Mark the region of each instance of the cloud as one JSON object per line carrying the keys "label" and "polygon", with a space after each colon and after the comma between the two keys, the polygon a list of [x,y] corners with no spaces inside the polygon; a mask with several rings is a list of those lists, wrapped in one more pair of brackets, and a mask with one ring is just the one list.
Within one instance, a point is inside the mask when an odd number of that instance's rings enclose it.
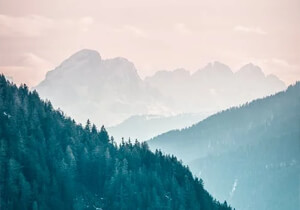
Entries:
{"label": "cloud", "polygon": [[276,58],[272,58],[271,61],[276,64],[283,66],[281,67],[293,68],[294,66],[288,63],[289,62],[283,59]]}
{"label": "cloud", "polygon": [[146,32],[145,32],[141,29],[135,26],[131,25],[124,25],[123,28],[128,31],[132,33],[136,36],[139,37],[146,38],[148,37]]}
{"label": "cloud", "polygon": [[261,35],[265,35],[268,33],[266,32],[260,28],[258,27],[248,27],[240,25],[237,26],[236,27],[235,25],[234,30],[238,32],[248,33],[252,33]]}
{"label": "cloud", "polygon": [[33,15],[21,17],[14,17],[0,14],[0,36],[18,37],[20,36],[31,37],[35,37],[39,36],[45,31],[54,26],[54,21],[51,19],[44,17],[36,15]]}
{"label": "cloud", "polygon": [[93,18],[89,16],[85,17],[83,17],[78,20],[80,21],[78,21],[82,31],[87,32],[89,30],[90,26],[92,26],[94,23],[95,22]]}
{"label": "cloud", "polygon": [[19,17],[11,16],[0,14],[0,37],[37,37],[41,36],[45,34],[51,30],[58,31],[75,30],[84,32],[88,31],[95,22],[93,17],[87,16],[79,18],[67,19],[53,19],[42,16],[36,15],[23,16]]}
{"label": "cloud", "polygon": [[181,34],[186,35],[187,35],[192,33],[190,29],[188,28],[187,27],[184,23],[176,23],[174,26],[175,30]]}
{"label": "cloud", "polygon": [[53,65],[49,62],[42,58],[32,53],[25,53],[20,56],[19,56],[17,60],[18,60],[17,64],[9,66],[0,66],[0,72],[7,76],[8,77],[12,77],[14,82],[17,84],[24,83],[31,87],[37,85],[37,81],[41,81],[45,76],[46,72],[52,68],[53,68]]}

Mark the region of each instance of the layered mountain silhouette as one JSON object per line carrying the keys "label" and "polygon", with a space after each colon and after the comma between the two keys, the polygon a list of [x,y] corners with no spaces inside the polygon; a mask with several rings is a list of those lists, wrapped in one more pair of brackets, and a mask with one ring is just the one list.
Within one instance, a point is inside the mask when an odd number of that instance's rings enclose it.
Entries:
{"label": "layered mountain silhouette", "polygon": [[[219,199],[227,199],[238,209],[245,210],[260,209],[264,210],[299,209],[300,205],[299,199],[300,191],[299,185],[300,161],[300,81],[289,87],[286,91],[236,107],[217,113],[198,123],[186,129],[169,131],[150,140],[149,144],[152,149],[160,149],[166,153],[175,155],[189,165],[194,174],[202,177],[205,181],[205,186]],[[248,74],[248,67],[243,70],[243,74]]]}
{"label": "layered mountain silhouette", "polygon": [[171,72],[163,71],[158,72],[153,76],[145,79],[146,83],[153,87],[159,89],[163,96],[168,97],[168,106],[180,112],[197,112],[207,110],[213,111],[225,109],[231,106],[238,105],[254,99],[272,94],[285,89],[285,84],[273,75],[265,76],[261,69],[259,67],[252,64],[248,64],[244,66],[235,73],[227,66],[219,62],[209,63],[210,64],[192,74],[183,69],[178,69]]}
{"label": "layered mountain silhouette", "polygon": [[203,113],[192,113],[180,114],[173,116],[149,115],[135,115],[129,118],[121,123],[117,125],[112,127],[108,127],[107,130],[111,133],[113,133],[115,138],[119,140],[123,138],[126,142],[129,139],[134,140],[138,139],[140,141],[145,141],[156,136],[159,134],[164,133],[173,129],[182,129],[188,126],[196,123],[202,120],[207,117],[212,113],[205,112]]}
{"label": "layered mountain silhouette", "polygon": [[[159,71],[152,76],[141,80],[133,63],[124,58],[102,59],[97,51],[84,49],[78,52],[73,55],[52,71],[48,72],[45,79],[35,88],[42,97],[50,100],[56,108],[60,108],[83,124],[89,118],[98,125],[115,126],[135,115],[147,115],[172,116],[180,114],[199,113],[207,112],[212,113],[234,105],[238,105],[253,99],[271,94],[279,91],[285,89],[285,84],[274,76],[265,76],[260,68],[252,64],[247,65],[241,68],[237,73],[233,73],[231,69],[227,66],[218,62],[211,63],[192,74],[188,71],[183,69],[179,69],[172,71]],[[254,78],[249,82],[248,77]],[[182,126],[184,127],[189,126],[190,124]]]}
{"label": "layered mountain silhouette", "polygon": [[203,187],[203,180],[193,177],[188,168],[184,166],[173,156],[166,156],[158,151],[152,153],[148,148],[147,143],[132,142],[122,143],[118,147],[103,127],[99,130],[89,122],[84,127],[75,123],[71,118],[65,116],[63,112],[54,110],[50,102],[41,101],[36,91],[30,92],[26,85],[16,86],[7,81],[4,76],[0,74],[0,208],[9,210],[20,209],[46,210],[50,209],[65,210],[93,210],[98,209],[121,210],[133,210],[144,209],[155,210],[159,209],[172,210],[176,209],[185,210],[232,210],[226,203],[218,203]]}

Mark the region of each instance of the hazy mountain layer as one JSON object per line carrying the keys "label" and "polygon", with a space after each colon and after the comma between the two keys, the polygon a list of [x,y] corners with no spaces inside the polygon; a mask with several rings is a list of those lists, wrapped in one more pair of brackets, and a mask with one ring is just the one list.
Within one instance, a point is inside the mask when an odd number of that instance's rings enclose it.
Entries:
{"label": "hazy mountain layer", "polygon": [[244,66],[235,73],[227,66],[218,62],[214,62],[199,70],[192,74],[183,69],[178,69],[171,72],[165,71],[160,71],[151,77],[145,78],[145,82],[151,86],[160,90],[161,94],[169,99],[167,105],[169,107],[180,112],[199,112],[209,110],[220,110],[245,103],[254,99],[269,95],[285,89],[285,84],[273,75],[265,76],[260,68],[250,63]]}
{"label": "hazy mountain layer", "polygon": [[111,142],[103,126],[99,132],[95,126],[89,123],[84,127],[78,125],[60,111],[55,111],[50,102],[42,102],[36,92],[29,92],[27,86],[16,87],[5,80],[4,76],[0,74],[0,205],[1,209],[10,210],[20,209],[47,210],[53,209],[60,210],[66,209],[71,210],[93,210],[97,209],[114,210],[135,210],[144,209],[155,210],[159,209],[172,210],[230,210],[226,203],[222,204],[214,200],[204,188],[202,180],[194,178],[188,168],[183,166],[174,156],[163,156],[161,152],[151,153],[146,143],[124,143],[118,146]]}
{"label": "hazy mountain layer", "polygon": [[284,83],[274,76],[265,76],[259,67],[250,64],[243,67],[237,73],[233,73],[226,65],[217,62],[210,64],[191,75],[187,70],[181,69],[169,72],[165,71],[160,71],[144,80],[140,78],[135,67],[131,62],[124,58],[102,59],[97,51],[89,50],[83,50],[76,53],[66,60],[54,70],[48,72],[46,78],[36,88],[42,98],[48,98],[52,102],[54,106],[60,108],[83,124],[89,118],[98,125],[104,124],[110,126],[118,124],[134,115],[159,115],[164,116],[175,115],[185,113],[196,113],[211,112],[219,110],[244,103],[255,98],[268,95],[276,92],[285,89]]}
{"label": "hazy mountain layer", "polygon": [[108,127],[107,130],[114,136],[116,141],[120,141],[123,137],[125,141],[129,139],[133,140],[137,139],[140,141],[144,141],[166,132],[173,129],[182,129],[188,126],[190,126],[202,120],[210,115],[212,113],[204,113],[200,114],[200,113],[195,114],[191,113],[189,114],[181,114],[173,116],[166,116],[166,117],[158,115],[136,115],[129,118],[123,122],[117,125],[112,127]]}
{"label": "hazy mountain layer", "polygon": [[194,174],[204,178],[206,187],[219,199],[227,199],[238,209],[245,210],[260,209],[265,210],[300,209],[299,197],[300,193],[299,184],[300,162],[300,81],[285,91],[272,96],[257,100],[239,107],[232,108],[214,115],[187,129],[170,131],[149,141],[150,148],[160,148],[164,152],[175,155],[189,165]]}

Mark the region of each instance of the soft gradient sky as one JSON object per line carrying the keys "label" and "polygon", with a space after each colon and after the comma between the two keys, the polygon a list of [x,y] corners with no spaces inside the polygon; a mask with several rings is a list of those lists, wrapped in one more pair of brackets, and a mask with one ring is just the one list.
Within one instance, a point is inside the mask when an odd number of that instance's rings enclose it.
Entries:
{"label": "soft gradient sky", "polygon": [[236,71],[241,65],[251,62],[260,66],[266,74],[274,74],[288,84],[300,79],[300,0],[294,0],[190,0],[71,0],[0,0],[0,72],[13,77],[16,83],[25,82],[30,86],[35,85],[44,78],[45,73],[58,65],[65,59],[75,52],[83,48],[88,48],[98,50],[103,58],[109,58],[119,56],[125,57],[134,62],[141,76],[152,75],[155,71],[165,69],[169,70],[181,67],[194,71],[204,66],[209,62],[217,60],[230,66]]}

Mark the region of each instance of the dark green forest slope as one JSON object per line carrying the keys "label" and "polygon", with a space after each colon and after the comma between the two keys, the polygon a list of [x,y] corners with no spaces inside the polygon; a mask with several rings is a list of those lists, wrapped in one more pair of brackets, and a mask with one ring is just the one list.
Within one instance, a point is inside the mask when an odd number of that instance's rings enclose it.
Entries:
{"label": "dark green forest slope", "polygon": [[210,117],[187,129],[171,131],[148,141],[150,148],[160,148],[164,152],[175,155],[189,165],[193,173],[202,177],[205,182],[205,186],[217,199],[226,200],[236,208],[242,210],[251,210],[255,209],[266,210],[280,210],[284,209],[295,210],[300,209],[300,113],[300,81],[291,86],[287,90],[265,98],[256,100],[239,107],[235,107],[221,112]]}
{"label": "dark green forest slope", "polygon": [[216,201],[212,197],[203,187],[202,179],[194,179],[188,168],[183,166],[174,156],[165,156],[159,151],[152,153],[146,143],[123,143],[118,146],[109,137],[103,126],[99,132],[95,126],[89,123],[84,127],[76,124],[72,119],[68,118],[60,111],[56,111],[52,108],[51,103],[41,101],[36,92],[30,92],[26,86],[17,87],[7,81],[4,76],[0,74],[0,209],[32,209],[36,210],[53,209],[98,209],[109,210],[118,209],[139,210],[154,209],[181,209],[224,210],[231,209],[226,203],[222,204]]}

